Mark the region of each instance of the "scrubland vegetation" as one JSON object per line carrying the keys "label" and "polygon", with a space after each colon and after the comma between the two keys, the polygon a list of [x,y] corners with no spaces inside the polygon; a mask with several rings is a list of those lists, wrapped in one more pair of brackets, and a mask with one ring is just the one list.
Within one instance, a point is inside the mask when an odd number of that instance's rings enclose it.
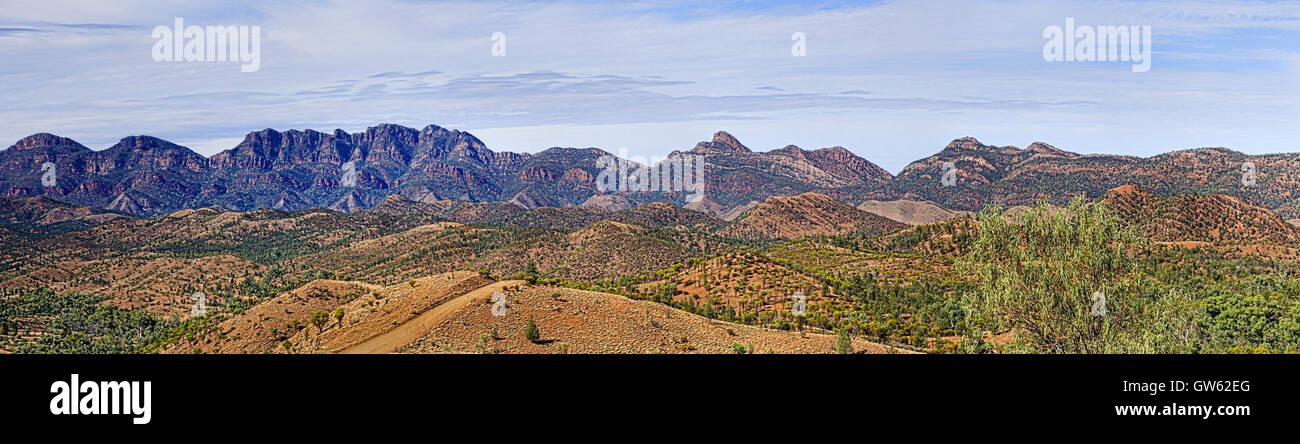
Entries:
{"label": "scrubland vegetation", "polygon": [[[8,237],[4,251],[6,279],[52,276],[77,283],[56,291],[44,286],[0,289],[0,349],[22,353],[151,353],[185,338],[221,336],[214,326],[231,315],[316,279],[356,280],[391,286],[450,270],[469,270],[528,283],[611,293],[660,303],[713,319],[776,330],[833,334],[841,345],[855,337],[915,351],[938,353],[1275,353],[1300,351],[1300,276],[1295,268],[1295,246],[1275,241],[1246,242],[1232,237],[1185,243],[1153,238],[1152,224],[1131,222],[1141,207],[1129,206],[1119,213],[1106,202],[1077,197],[1064,206],[1042,205],[1010,212],[994,205],[975,215],[878,234],[818,235],[793,238],[736,239],[692,229],[605,222],[570,231],[552,228],[505,228],[476,225],[426,226],[427,220],[372,215],[370,222],[332,214],[259,212],[237,217],[199,214],[184,220],[131,221],[112,226]],[[225,255],[227,269],[157,284],[165,271],[148,271],[129,287],[106,271],[128,259],[134,268],[166,261],[193,261]],[[176,303],[197,289],[207,292],[213,304],[207,316],[178,316]],[[323,311],[292,329],[320,329],[343,321],[340,313]],[[175,293],[173,301],[123,299],[115,293]],[[88,257],[111,262],[67,272],[61,264]],[[1208,226],[1165,209],[1160,217],[1193,226]],[[1286,231],[1269,225],[1272,238]],[[390,225],[372,230],[376,220]]]}

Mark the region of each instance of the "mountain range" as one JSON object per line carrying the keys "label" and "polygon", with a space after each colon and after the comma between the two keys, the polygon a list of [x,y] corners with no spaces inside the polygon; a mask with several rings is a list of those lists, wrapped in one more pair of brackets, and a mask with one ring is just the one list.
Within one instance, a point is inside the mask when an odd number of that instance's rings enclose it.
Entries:
{"label": "mountain range", "polygon": [[[219,207],[231,210],[327,208],[345,213],[381,206],[389,195],[448,209],[455,202],[508,202],[522,210],[543,207],[595,207],[612,212],[655,202],[668,202],[730,221],[770,197],[818,193],[856,205],[871,201],[927,201],[953,211],[978,211],[988,204],[1027,205],[1043,200],[1059,204],[1079,193],[1098,199],[1114,188],[1130,183],[1163,195],[1219,193],[1268,208],[1285,218],[1300,218],[1300,153],[1250,155],[1222,148],[1199,148],[1145,158],[1103,154],[1081,155],[1037,141],[1024,148],[986,145],[968,137],[954,140],[937,153],[911,163],[896,176],[840,146],[809,150],[793,145],[757,153],[723,130],[688,150],[674,152],[668,156],[703,155],[705,160],[705,198],[688,202],[685,192],[599,192],[595,183],[603,168],[596,160],[612,154],[597,148],[551,148],[534,154],[493,151],[471,133],[430,125],[420,130],[386,123],[358,133],[263,129],[249,134],[235,147],[206,158],[183,146],[150,136],[131,136],[104,150],[93,150],[71,139],[42,132],[22,139],[0,153],[0,197],[42,197],[139,216],[154,216],[188,208]],[[54,162],[57,174],[54,186],[44,186],[42,164]],[[347,168],[355,168],[355,186],[345,186]],[[1252,165],[1252,181],[1242,181],[1246,164]]]}

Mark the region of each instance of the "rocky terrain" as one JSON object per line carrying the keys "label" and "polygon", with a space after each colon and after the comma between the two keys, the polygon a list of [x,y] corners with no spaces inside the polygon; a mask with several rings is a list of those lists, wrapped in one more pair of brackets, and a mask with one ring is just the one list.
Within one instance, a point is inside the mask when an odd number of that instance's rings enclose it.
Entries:
{"label": "rocky terrain", "polygon": [[1143,231],[1148,238],[1160,241],[1245,242],[1268,242],[1286,244],[1300,243],[1300,231],[1269,210],[1246,202],[1239,198],[1222,194],[1161,196],[1133,185],[1124,185],[1108,192],[1102,201],[1116,210],[1119,215]]}
{"label": "rocky terrain", "polygon": [[[182,146],[148,136],[131,136],[104,150],[94,151],[72,140],[45,133],[28,136],[0,153],[0,197],[48,196],[62,202],[144,216],[212,206],[242,211],[264,208],[291,210],[319,207],[348,213],[379,206],[391,195],[447,208],[449,201],[508,203],[520,209],[586,206],[614,212],[661,200],[730,221],[766,198],[815,192],[848,202],[909,200],[931,202],[950,210],[977,211],[989,204],[1030,205],[1044,198],[1057,205],[1079,193],[1098,199],[1108,190],[1130,182],[1163,194],[1210,192],[1231,195],[1276,211],[1286,219],[1300,216],[1293,190],[1300,186],[1300,154],[1248,155],[1223,148],[1200,148],[1147,157],[1078,154],[1037,141],[1025,148],[989,146],[969,137],[954,140],[939,152],[911,163],[895,176],[840,146],[810,150],[791,145],[765,152],[754,151],[723,130],[689,150],[675,151],[669,157],[704,156],[704,197],[689,201],[684,191],[599,192],[596,183],[603,169],[597,160],[612,155],[598,148],[550,148],[534,154],[492,151],[470,133],[430,125],[420,130],[385,123],[357,133],[266,129],[250,133],[236,147],[205,158]],[[54,164],[58,180],[49,187],[42,182],[45,162]],[[1246,165],[1253,166],[1251,180],[1243,181]]]}
{"label": "rocky terrain", "polygon": [[744,238],[753,238],[757,237],[794,239],[814,235],[838,235],[858,233],[869,234],[881,234],[906,227],[902,223],[859,210],[821,194],[807,193],[792,197],[771,197],[739,216],[718,233],[723,235]]}
{"label": "rocky terrain", "polygon": [[[295,353],[762,353],[1006,351],[1016,334],[1008,329],[985,329],[986,346],[969,341],[973,315],[962,300],[989,283],[973,270],[1039,235],[1018,230],[1072,230],[1075,216],[1124,228],[1089,236],[1135,231],[1141,243],[1127,250],[1133,265],[1111,286],[1147,286],[1129,293],[1199,298],[1170,307],[1194,307],[1202,333],[1197,350],[1273,349],[1291,333],[1291,303],[1271,296],[1291,291],[1285,280],[1300,263],[1300,232],[1285,218],[1292,205],[1288,155],[1248,156],[1222,149],[1199,149],[1146,158],[1075,154],[1038,142],[1021,148],[986,146],[971,138],[958,139],[937,154],[909,165],[896,178],[839,147],[808,151],[794,146],[756,153],[725,131],[674,156],[705,155],[708,193],[694,202],[678,192],[599,192],[593,187],[602,150],[555,148],[535,154],[495,153],[467,133],[430,126],[420,131],[385,124],[362,133],[264,130],[251,134],[238,147],[207,159],[159,139],[133,136],[101,152],[46,133],[26,138],[0,154],[0,167],[13,171],[0,182],[0,269],[0,352]],[[1031,258],[1084,237],[1058,232],[1059,246],[1013,253]],[[1268,335],[1234,336],[1223,333],[1257,325],[1276,326]],[[56,163],[58,184],[43,181],[37,164]],[[1233,320],[1234,313],[1268,313],[1263,324]],[[530,319],[542,330],[540,339],[522,337]],[[1252,161],[1256,175],[1244,181],[1239,165]],[[203,295],[208,311],[196,311],[195,295]],[[1017,266],[1038,268],[1044,261],[1030,258]],[[1024,218],[1050,216],[1054,222],[1034,224]],[[508,295],[504,306],[490,299],[497,292]],[[1253,294],[1255,299],[1221,299],[1232,294]]]}
{"label": "rocky terrain", "polygon": [[972,212],[949,210],[929,202],[900,199],[901,200],[888,201],[868,200],[856,207],[860,210],[877,215],[912,226],[928,224],[943,221],[957,217],[970,216]]}
{"label": "rocky terrain", "polygon": [[[397,350],[401,353],[573,353],[620,354],[737,353],[736,347],[747,353],[834,353],[835,336],[826,334],[785,332],[719,321],[656,304],[603,293],[568,289],[526,286],[506,294],[507,306],[502,317],[492,314],[493,302],[488,298],[476,301],[456,311],[415,341]],[[858,353],[908,352],[863,340],[853,340],[853,350]],[[535,322],[540,332],[539,341],[529,341],[524,334],[529,320]]]}

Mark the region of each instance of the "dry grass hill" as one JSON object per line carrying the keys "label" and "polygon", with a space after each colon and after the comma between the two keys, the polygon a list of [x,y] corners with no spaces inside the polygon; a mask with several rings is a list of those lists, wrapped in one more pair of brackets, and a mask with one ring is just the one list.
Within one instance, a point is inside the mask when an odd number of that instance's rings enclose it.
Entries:
{"label": "dry grass hill", "polygon": [[1229,243],[1252,242],[1265,242],[1294,244],[1300,241],[1300,231],[1268,209],[1250,203],[1236,197],[1220,194],[1203,195],[1183,194],[1167,197],[1160,196],[1131,184],[1116,188],[1107,193],[1102,202],[1114,208],[1118,214],[1128,222],[1139,227],[1150,239],[1157,241],[1192,241]]}
{"label": "dry grass hill", "polygon": [[[713,320],[655,303],[630,299],[610,294],[561,288],[525,287],[507,294],[508,308],[504,316],[493,316],[490,299],[482,299],[454,312],[416,341],[396,350],[400,353],[618,353],[624,354],[737,353],[736,348],[753,353],[833,353],[835,341],[834,335],[779,331]],[[906,352],[856,338],[852,345],[856,353]],[[530,318],[538,325],[541,336],[537,342],[526,340],[524,333]],[[495,328],[498,338],[490,336]]]}
{"label": "dry grass hill", "polygon": [[498,271],[507,275],[524,271],[526,264],[532,261],[541,272],[557,277],[579,280],[605,279],[638,274],[665,268],[699,254],[689,248],[689,238],[699,238],[703,235],[682,234],[680,239],[663,237],[642,226],[610,221],[600,221],[575,232],[538,239],[534,242],[512,244],[488,253],[474,265]]}
{"label": "dry grass hill", "polygon": [[857,206],[859,210],[885,217],[892,220],[913,226],[939,222],[958,217],[969,216],[972,212],[949,210],[930,202],[901,199],[890,201],[868,200]]}
{"label": "dry grass hill", "polygon": [[904,224],[854,208],[824,195],[813,193],[805,193],[797,196],[769,198],[737,218],[718,233],[723,235],[741,238],[776,238],[793,239],[814,235],[881,234],[904,228]]}
{"label": "dry grass hill", "polygon": [[54,225],[65,225],[69,228],[83,228],[96,225],[123,215],[92,207],[70,205],[44,196],[27,198],[12,198],[0,199],[0,223],[15,225],[32,225],[44,227]]}
{"label": "dry grass hill", "polygon": [[226,353],[249,354],[287,352],[293,348],[287,341],[309,326],[312,313],[319,312],[331,313],[338,307],[362,295],[377,290],[378,286],[364,283],[324,280],[316,280],[296,289],[278,295],[235,315],[216,315],[213,319],[179,335],[158,351],[165,353]]}
{"label": "dry grass hill", "polygon": [[[316,281],[257,305],[248,310],[175,337],[162,351],[172,353],[682,353],[761,353],[833,353],[836,338],[832,335],[780,331],[716,321],[659,304],[603,293],[545,286],[531,286],[519,281],[495,281],[470,271],[430,276],[386,287],[356,282]],[[853,339],[853,349],[860,353],[886,353],[902,351],[860,339]],[[525,334],[529,320],[537,325],[540,336],[530,341]],[[325,322],[312,324],[312,313],[329,315]],[[492,299],[495,292],[505,296],[504,304]]]}

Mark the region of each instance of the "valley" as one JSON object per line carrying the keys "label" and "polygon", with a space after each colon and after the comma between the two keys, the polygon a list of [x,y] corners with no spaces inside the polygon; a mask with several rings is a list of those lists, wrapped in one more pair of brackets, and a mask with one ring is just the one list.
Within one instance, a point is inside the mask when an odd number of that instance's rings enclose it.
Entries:
{"label": "valley", "polygon": [[[706,199],[674,203],[672,193],[604,193],[563,183],[587,180],[600,150],[551,149],[535,155],[492,153],[466,133],[432,127],[418,132],[382,125],[361,135],[264,131],[252,134],[236,149],[208,159],[185,155],[182,148],[143,138],[123,140],[141,158],[116,165],[122,178],[143,178],[130,164],[142,162],[184,178],[179,169],[273,168],[316,185],[296,189],[279,180],[247,187],[242,205],[207,185],[165,181],[200,194],[172,202],[134,185],[116,197],[95,194],[109,166],[87,168],[80,186],[27,197],[16,187],[0,204],[0,350],[9,353],[1164,353],[1263,353],[1300,351],[1300,281],[1294,280],[1300,232],[1283,218],[1293,210],[1288,202],[1268,208],[1270,186],[1284,186],[1284,176],[1261,176],[1256,189],[1230,189],[1222,162],[1241,158],[1219,150],[1182,152],[1142,159],[1073,154],[1038,142],[1028,148],[992,147],[964,138],[893,176],[839,147],[808,151],[793,146],[757,154],[723,131],[687,152],[706,156]],[[1153,177],[1130,170],[1114,188],[1087,170],[1172,159],[1200,170],[1198,183],[1147,185]],[[79,156],[81,163],[101,158],[67,139],[38,134],[0,153],[0,159]],[[345,190],[325,179],[329,163],[355,157],[364,154],[357,187]],[[944,161],[958,164],[957,186],[944,187],[934,169]],[[439,174],[445,166],[473,190],[456,197]],[[565,193],[526,190],[496,174],[505,172],[539,187],[561,186]],[[1105,317],[1088,314],[1093,293],[1107,295]],[[407,186],[415,173],[444,185]],[[1055,186],[1010,187],[1028,178]],[[250,173],[220,173],[218,182]]]}

